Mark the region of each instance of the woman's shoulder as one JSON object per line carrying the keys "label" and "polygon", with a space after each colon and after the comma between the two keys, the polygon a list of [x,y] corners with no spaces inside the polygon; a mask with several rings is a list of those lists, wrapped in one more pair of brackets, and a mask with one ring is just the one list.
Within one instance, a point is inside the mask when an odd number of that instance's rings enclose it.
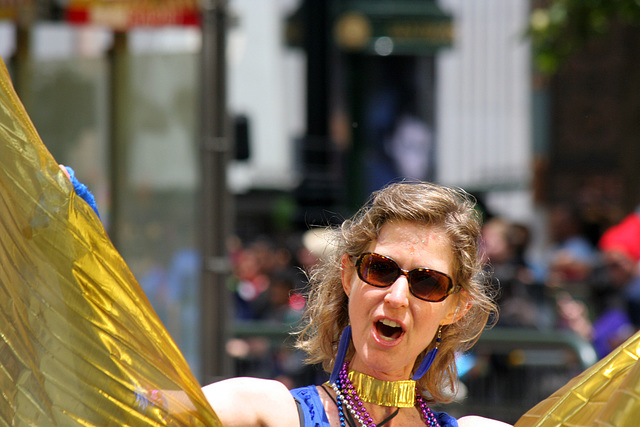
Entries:
{"label": "woman's shoulder", "polygon": [[299,419],[296,404],[290,392],[283,383],[273,380],[244,377],[239,377],[212,383],[202,388],[203,392],[222,423],[225,427],[256,426],[299,426]]}
{"label": "woman's shoulder", "polygon": [[458,426],[461,427],[511,427],[511,425],[500,421],[482,417],[478,416],[465,416],[458,419]]}
{"label": "woman's shoulder", "polygon": [[237,393],[246,395],[255,394],[266,394],[268,398],[270,396],[283,398],[284,397],[291,397],[288,389],[284,384],[276,380],[247,377],[237,377],[215,382],[202,388],[207,396],[212,393],[225,392],[232,395]]}

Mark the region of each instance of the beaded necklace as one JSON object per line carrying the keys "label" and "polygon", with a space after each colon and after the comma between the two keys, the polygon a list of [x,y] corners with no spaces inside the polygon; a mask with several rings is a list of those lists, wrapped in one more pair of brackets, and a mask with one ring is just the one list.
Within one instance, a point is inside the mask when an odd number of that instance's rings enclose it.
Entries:
{"label": "beaded necklace", "polygon": [[[339,413],[340,427],[347,427],[347,421],[343,407],[346,407],[355,420],[363,427],[378,427],[366,409],[362,400],[358,395],[353,384],[349,378],[348,370],[349,362],[345,362],[333,387],[337,397],[337,404]],[[438,427],[440,426],[435,416],[427,404],[418,391],[416,386],[415,400],[415,404],[418,408],[426,425],[432,427]],[[380,426],[389,421],[397,412],[379,424]]]}

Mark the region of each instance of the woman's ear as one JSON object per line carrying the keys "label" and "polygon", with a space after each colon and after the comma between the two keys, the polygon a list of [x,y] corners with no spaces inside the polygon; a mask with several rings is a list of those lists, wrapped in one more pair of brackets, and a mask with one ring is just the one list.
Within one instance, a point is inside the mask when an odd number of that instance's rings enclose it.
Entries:
{"label": "woman's ear", "polygon": [[355,272],[355,269],[353,265],[349,255],[343,254],[341,261],[341,276],[343,288],[347,297],[350,297],[353,276]]}
{"label": "woman's ear", "polygon": [[463,290],[458,293],[458,299],[454,310],[453,306],[452,308],[442,321],[441,325],[453,324],[457,322],[471,309],[472,303],[469,295],[467,291]]}

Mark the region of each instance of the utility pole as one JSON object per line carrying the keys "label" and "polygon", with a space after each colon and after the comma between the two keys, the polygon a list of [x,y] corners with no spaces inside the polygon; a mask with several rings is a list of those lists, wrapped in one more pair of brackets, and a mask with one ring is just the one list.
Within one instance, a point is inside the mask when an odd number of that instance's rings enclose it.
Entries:
{"label": "utility pole", "polygon": [[228,234],[232,227],[231,214],[231,198],[227,188],[226,172],[231,150],[227,112],[226,49],[227,7],[226,0],[202,0],[201,92],[201,127],[200,144],[201,166],[201,217],[200,242],[202,262],[200,293],[200,306],[201,330],[200,334],[201,382],[205,384],[231,375],[231,367],[230,360],[225,351],[228,332],[230,297],[226,284],[230,271],[226,245]]}

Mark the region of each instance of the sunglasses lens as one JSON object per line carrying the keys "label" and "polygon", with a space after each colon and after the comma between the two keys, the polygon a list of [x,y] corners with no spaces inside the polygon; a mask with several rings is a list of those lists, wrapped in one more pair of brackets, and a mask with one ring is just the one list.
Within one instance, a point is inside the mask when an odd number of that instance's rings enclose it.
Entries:
{"label": "sunglasses lens", "polygon": [[[421,299],[432,302],[438,302],[444,300],[449,294],[452,284],[450,278],[446,275],[437,271],[431,270],[424,268],[418,268],[408,272],[407,277],[410,289],[412,294]],[[373,286],[380,287],[386,287],[392,285],[403,272],[395,261],[391,259],[381,255],[373,253],[366,253],[361,255],[356,264],[358,276],[365,282]]]}
{"label": "sunglasses lens", "polygon": [[400,272],[399,268],[395,262],[391,260],[375,254],[364,254],[361,259],[358,270],[358,273],[361,279],[373,286],[384,287],[391,285],[397,278]]}
{"label": "sunglasses lens", "polygon": [[449,289],[451,285],[450,281],[448,277],[436,271],[417,269],[411,272],[409,281],[414,295],[422,299],[435,302],[443,300],[448,294]]}

